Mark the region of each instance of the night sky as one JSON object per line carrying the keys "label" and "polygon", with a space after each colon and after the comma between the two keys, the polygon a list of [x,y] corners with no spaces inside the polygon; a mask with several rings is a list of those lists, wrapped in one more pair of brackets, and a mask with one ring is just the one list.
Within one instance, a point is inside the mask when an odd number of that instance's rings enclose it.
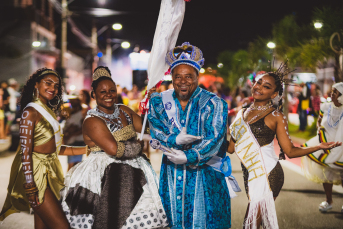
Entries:
{"label": "night sky", "polygon": [[[312,23],[311,13],[315,7],[331,6],[335,7],[342,6],[342,1],[319,0],[303,1],[298,0],[278,1],[250,1],[238,0],[234,1],[228,0],[193,0],[190,2],[186,3],[186,10],[183,25],[178,40],[177,45],[181,45],[182,42],[187,41],[199,47],[203,51],[206,63],[216,64],[216,59],[219,53],[224,50],[230,50],[234,51],[247,48],[248,43],[259,36],[267,38],[271,37],[272,25],[287,15],[292,14],[296,15],[300,24]],[[150,50],[152,43],[160,6],[160,0],[151,0],[147,1],[139,0],[75,0],[68,6],[71,11],[81,12],[86,8],[96,7],[113,9],[113,10],[125,12],[125,14],[108,17],[96,18],[96,24],[99,29],[105,25],[117,22],[121,23],[123,27],[122,31],[111,31],[110,36],[114,38],[120,38],[129,40],[133,45],[138,44],[140,48]],[[91,16],[81,14],[78,16],[73,16],[73,18],[82,31],[89,36],[92,22]],[[73,48],[80,47],[81,43],[68,35],[70,40],[68,48]],[[105,33],[99,37],[99,48],[105,48],[104,42],[108,33]],[[118,55],[122,50],[118,49],[113,54]]]}

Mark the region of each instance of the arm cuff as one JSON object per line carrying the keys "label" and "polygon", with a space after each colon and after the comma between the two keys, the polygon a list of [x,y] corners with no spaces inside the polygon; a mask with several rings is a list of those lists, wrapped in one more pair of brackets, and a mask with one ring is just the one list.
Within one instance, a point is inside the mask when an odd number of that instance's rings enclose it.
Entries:
{"label": "arm cuff", "polygon": [[172,148],[176,146],[176,139],[177,135],[176,134],[172,134],[168,137],[167,142],[167,146],[170,148]]}
{"label": "arm cuff", "polygon": [[187,165],[193,165],[197,164],[198,160],[198,155],[196,151],[192,149],[186,151],[184,151],[186,155],[188,163],[187,161]]}
{"label": "arm cuff", "polygon": [[117,151],[116,158],[121,158],[123,156],[125,148],[125,144],[122,142],[117,142]]}

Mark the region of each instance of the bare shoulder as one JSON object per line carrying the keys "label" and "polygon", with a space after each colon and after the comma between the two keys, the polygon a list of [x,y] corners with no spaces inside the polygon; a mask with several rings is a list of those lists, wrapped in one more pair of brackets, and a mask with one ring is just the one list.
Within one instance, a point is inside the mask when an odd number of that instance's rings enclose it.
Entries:
{"label": "bare shoulder", "polygon": [[125,105],[121,104],[122,105],[118,105],[118,107],[127,113],[132,114],[136,113],[132,110],[132,109]]}
{"label": "bare shoulder", "polygon": [[286,117],[283,113],[283,112],[280,111],[276,109],[269,115],[270,117],[270,118],[274,119],[277,123],[286,121],[287,120]]}
{"label": "bare shoulder", "polygon": [[107,128],[106,124],[105,124],[104,120],[101,119],[101,118],[93,116],[86,118],[83,123],[83,125],[84,129],[88,129],[86,130],[92,129],[92,130],[103,127]]}
{"label": "bare shoulder", "polygon": [[37,121],[42,117],[41,115],[35,108],[31,107],[26,107],[23,111],[21,117],[22,120],[26,120]]}

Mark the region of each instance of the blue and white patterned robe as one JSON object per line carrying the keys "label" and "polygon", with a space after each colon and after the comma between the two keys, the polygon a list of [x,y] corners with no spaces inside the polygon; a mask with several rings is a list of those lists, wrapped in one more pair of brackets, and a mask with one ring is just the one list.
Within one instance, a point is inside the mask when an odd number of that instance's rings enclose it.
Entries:
{"label": "blue and white patterned robe", "polygon": [[[227,146],[226,141],[227,120],[228,108],[226,102],[221,99],[214,94],[202,89],[198,87],[191,97],[184,111],[183,111],[174,91],[173,96],[176,106],[177,120],[182,127],[187,127],[187,133],[196,136],[201,136],[202,139],[192,143],[190,150],[184,150],[188,160],[187,164],[181,165],[177,165],[168,160],[166,156],[163,156],[160,174],[160,186],[159,191],[171,228],[208,228],[219,229],[231,227],[231,212],[229,191],[227,187],[224,175],[206,164],[214,155],[225,158]],[[183,147],[176,144],[176,136],[180,133],[179,129],[172,125],[163,106],[161,94],[155,92],[151,97],[148,118],[150,125],[150,130],[152,138],[157,139],[164,145],[168,147],[183,150]]]}

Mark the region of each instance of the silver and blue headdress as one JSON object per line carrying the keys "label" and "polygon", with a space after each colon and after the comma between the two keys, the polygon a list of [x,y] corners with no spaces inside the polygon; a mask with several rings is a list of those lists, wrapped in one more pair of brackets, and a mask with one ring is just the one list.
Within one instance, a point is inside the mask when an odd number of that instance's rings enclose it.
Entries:
{"label": "silver and blue headdress", "polygon": [[188,42],[184,42],[181,46],[178,46],[169,51],[165,58],[167,63],[170,67],[170,71],[172,71],[175,67],[179,65],[184,64],[194,67],[197,70],[198,74],[201,68],[204,64],[204,60],[202,51],[197,47],[192,45]]}

